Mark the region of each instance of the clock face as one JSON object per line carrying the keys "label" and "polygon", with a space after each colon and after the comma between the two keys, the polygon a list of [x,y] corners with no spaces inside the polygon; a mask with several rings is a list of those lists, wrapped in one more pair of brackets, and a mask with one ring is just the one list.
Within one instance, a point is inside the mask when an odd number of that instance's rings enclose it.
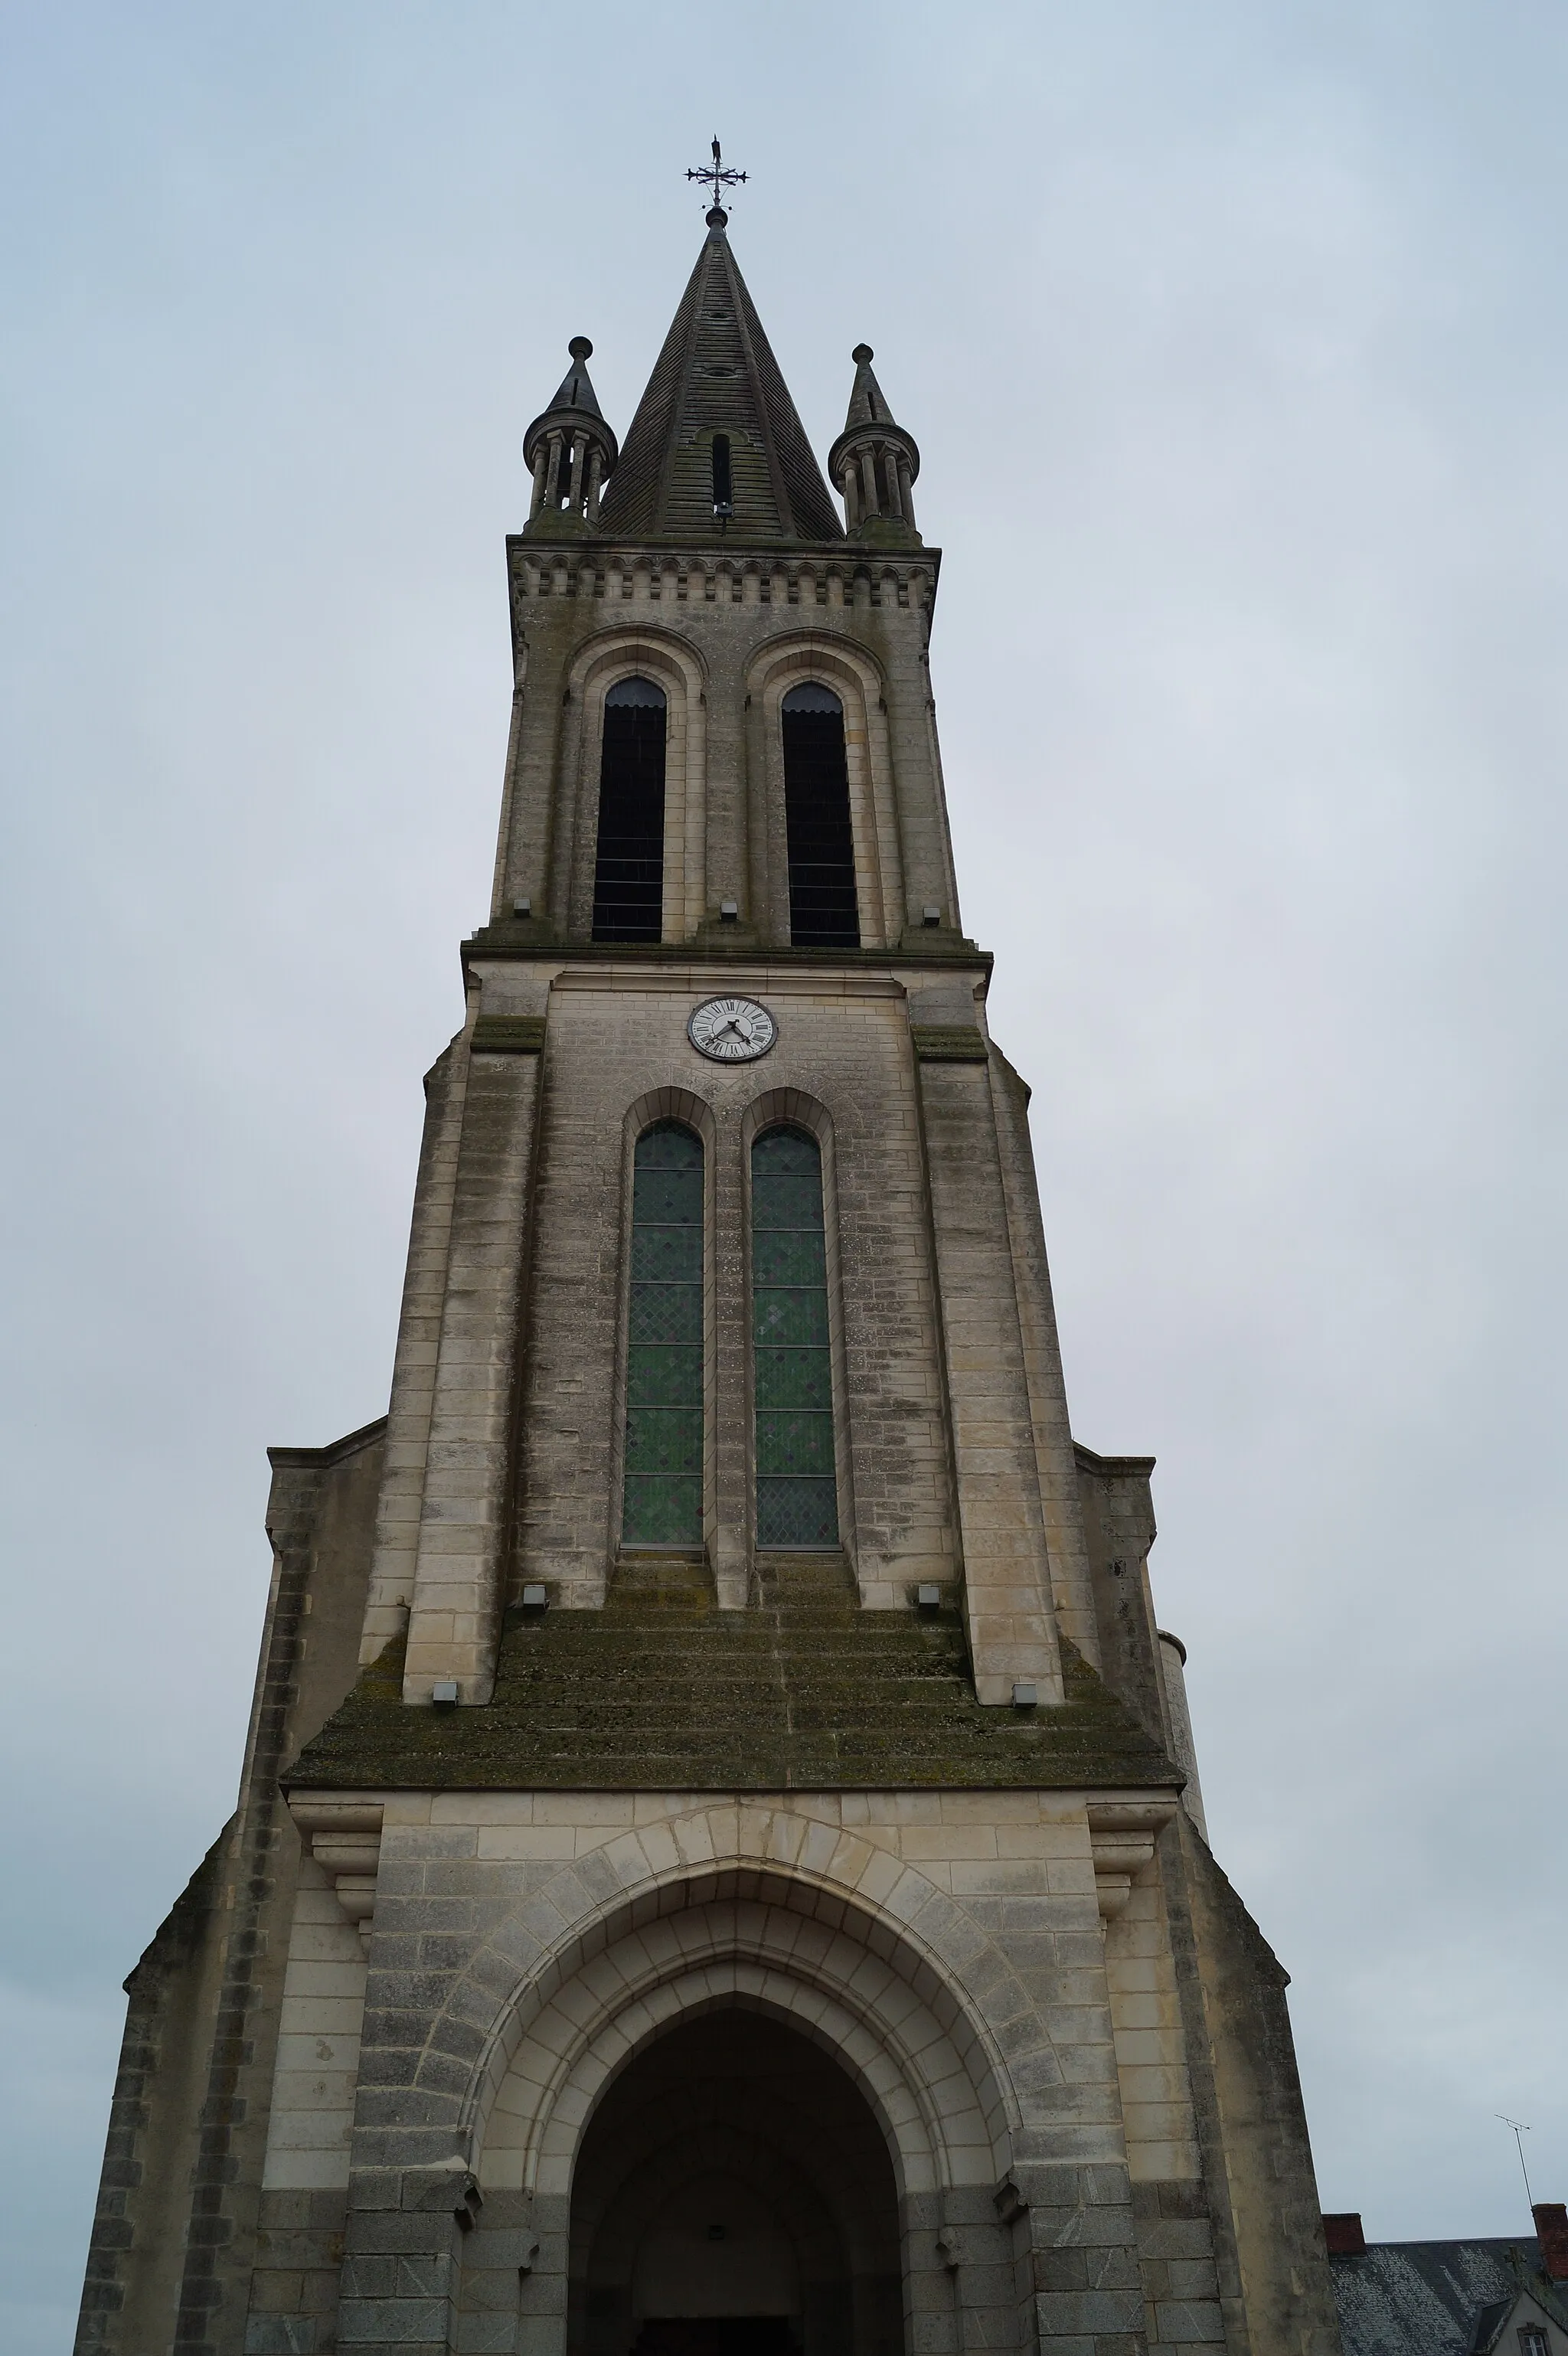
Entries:
{"label": "clock face", "polygon": [[743,998],[723,997],[705,1001],[693,1012],[688,1024],[688,1038],[699,1052],[713,1060],[728,1062],[751,1061],[765,1054],[776,1041],[777,1027],[770,1012],[758,1002]]}

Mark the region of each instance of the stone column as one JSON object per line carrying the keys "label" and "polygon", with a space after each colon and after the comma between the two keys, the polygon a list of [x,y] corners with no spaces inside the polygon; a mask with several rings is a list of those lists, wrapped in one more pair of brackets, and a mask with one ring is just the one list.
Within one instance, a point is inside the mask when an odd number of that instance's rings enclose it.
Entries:
{"label": "stone column", "polygon": [[879,513],[880,508],[876,480],[874,454],[869,447],[860,454],[859,464],[864,497],[864,511],[866,516],[873,517]]}
{"label": "stone column", "polygon": [[485,1703],[492,1695],[501,1607],[514,1446],[513,1414],[543,1033],[541,1019],[485,1018],[475,1023],[454,1186],[447,1280],[437,1361],[404,1681],[405,1700],[429,1703],[435,1684],[455,1682],[461,1702]]}
{"label": "stone column", "polygon": [[530,520],[539,513],[545,502],[549,462],[549,445],[548,439],[541,441],[536,451],[533,467],[533,483],[530,510]]}
{"label": "stone column", "polygon": [[582,473],[587,444],[585,435],[580,432],[572,435],[571,444],[569,502],[571,511],[575,514],[581,511],[582,494]]}
{"label": "stone column", "polygon": [[586,514],[586,519],[591,526],[597,523],[603,471],[603,453],[596,445],[591,453],[589,462]]}
{"label": "stone column", "polygon": [[908,460],[901,455],[898,464],[898,477],[900,491],[900,500],[903,519],[912,532],[917,529],[912,499],[912,477]]}

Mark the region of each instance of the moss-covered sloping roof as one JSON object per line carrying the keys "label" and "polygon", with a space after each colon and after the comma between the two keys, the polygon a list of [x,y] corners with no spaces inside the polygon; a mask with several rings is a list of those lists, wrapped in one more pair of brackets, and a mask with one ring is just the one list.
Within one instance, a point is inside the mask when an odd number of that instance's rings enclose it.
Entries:
{"label": "moss-covered sloping roof", "polygon": [[1065,1705],[1028,1710],[980,1706],[974,1697],[959,1612],[951,1604],[930,1613],[860,1610],[837,1566],[798,1563],[764,1585],[764,1601],[746,1611],[720,1611],[699,1568],[665,1564],[619,1575],[604,1610],[507,1613],[494,1700],[486,1707],[410,1708],[401,1702],[401,1645],[390,1645],[301,1755],[284,1780],[293,1788],[517,1788],[734,1790],[997,1787],[1078,1788],[1179,1786],[1181,1773],[1075,1651],[1064,1643]]}

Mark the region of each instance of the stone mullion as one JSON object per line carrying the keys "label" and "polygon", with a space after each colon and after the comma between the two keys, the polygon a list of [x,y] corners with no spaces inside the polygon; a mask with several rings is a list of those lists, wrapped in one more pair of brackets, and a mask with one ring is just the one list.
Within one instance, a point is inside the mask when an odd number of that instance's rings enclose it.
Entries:
{"label": "stone mullion", "polygon": [[405,1675],[405,1699],[427,1702],[437,1681],[454,1680],[462,1701],[482,1703],[491,1698],[498,1639],[514,1450],[514,1399],[518,1359],[526,1236],[536,1137],[541,1056],[538,1054],[475,1053],[472,1057],[455,1176],[449,1264],[433,1398]]}
{"label": "stone mullion", "polygon": [[1025,1363],[1008,1242],[1005,1188],[987,1066],[976,1062],[917,1062],[936,1263],[942,1341],[953,1440],[966,1622],[977,1697],[987,1704],[1010,1704],[1018,1683],[1032,1686],[1040,1703],[1060,1702],[1062,1694]]}

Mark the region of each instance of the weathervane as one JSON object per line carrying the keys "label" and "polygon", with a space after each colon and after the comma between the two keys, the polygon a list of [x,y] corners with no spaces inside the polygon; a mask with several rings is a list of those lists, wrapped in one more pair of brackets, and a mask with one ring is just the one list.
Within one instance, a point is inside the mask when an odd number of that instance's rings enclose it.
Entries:
{"label": "weathervane", "polygon": [[747,181],[746,171],[722,166],[720,143],[716,134],[711,143],[711,163],[709,166],[687,170],[687,179],[702,182],[711,192],[713,203],[708,217],[710,226],[716,213],[720,223],[727,218],[720,202],[721,190]]}

